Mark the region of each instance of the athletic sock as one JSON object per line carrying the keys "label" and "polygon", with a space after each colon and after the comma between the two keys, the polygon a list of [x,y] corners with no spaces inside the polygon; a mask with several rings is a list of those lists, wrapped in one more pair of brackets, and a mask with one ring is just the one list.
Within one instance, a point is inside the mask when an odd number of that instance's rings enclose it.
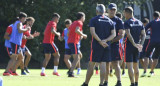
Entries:
{"label": "athletic sock", "polygon": [[58,66],[54,66],[54,72],[57,72]]}
{"label": "athletic sock", "polygon": [[43,66],[42,68],[42,73],[46,72],[45,71],[45,68]]}
{"label": "athletic sock", "polygon": [[137,86],[138,84],[138,82],[135,82],[135,85]]}

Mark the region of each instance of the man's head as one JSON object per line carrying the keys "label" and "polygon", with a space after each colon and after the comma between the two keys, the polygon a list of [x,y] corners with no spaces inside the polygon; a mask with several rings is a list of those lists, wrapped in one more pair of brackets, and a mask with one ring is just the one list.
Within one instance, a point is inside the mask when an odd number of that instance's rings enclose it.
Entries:
{"label": "man's head", "polygon": [[144,19],[142,22],[145,27],[149,22],[149,19],[145,18]]}
{"label": "man's head", "polygon": [[102,14],[104,14],[106,11],[105,6],[102,4],[97,4],[96,11],[97,15]]}
{"label": "man's head", "polygon": [[22,12],[20,12],[19,16],[19,20],[23,23],[26,21],[27,15],[26,13]]}
{"label": "man's head", "polygon": [[82,12],[78,12],[76,16],[77,18],[77,20],[81,20],[83,23],[85,20],[85,14]]}
{"label": "man's head", "polygon": [[118,17],[121,19],[123,18],[122,14],[119,12],[117,12],[116,15]]}
{"label": "man's head", "polygon": [[157,11],[156,10],[153,14],[154,19],[156,19],[160,17],[160,13]]}
{"label": "man's head", "polygon": [[133,8],[132,7],[128,7],[124,9],[124,16],[126,19],[130,19],[128,18],[133,17]]}
{"label": "man's head", "polygon": [[65,23],[66,28],[70,28],[69,27],[72,23],[73,22],[69,19],[67,19],[66,18]]}
{"label": "man's head", "polygon": [[58,23],[60,18],[60,15],[57,13],[53,13],[52,18],[54,22]]}
{"label": "man's head", "polygon": [[33,23],[34,25],[35,19],[33,17],[29,17],[26,19],[26,23],[30,26],[32,27]]}
{"label": "man's head", "polygon": [[110,3],[108,6],[108,13],[109,17],[114,17],[116,15],[117,9],[117,5],[114,3]]}

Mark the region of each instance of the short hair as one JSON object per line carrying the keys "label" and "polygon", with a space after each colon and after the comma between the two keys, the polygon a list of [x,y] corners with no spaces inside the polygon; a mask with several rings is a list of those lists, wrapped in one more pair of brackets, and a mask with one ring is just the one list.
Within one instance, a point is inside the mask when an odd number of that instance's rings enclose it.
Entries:
{"label": "short hair", "polygon": [[55,18],[55,17],[60,18],[60,15],[57,13],[53,13],[52,17]]}
{"label": "short hair", "polygon": [[104,5],[102,4],[97,4],[96,10],[100,13],[105,13],[106,10]]}
{"label": "short hair", "polygon": [[29,17],[25,20],[28,21],[33,21],[34,23],[35,19],[33,17]]}
{"label": "short hair", "polygon": [[80,19],[84,16],[86,15],[82,12],[78,12],[76,16],[78,21]]}
{"label": "short hair", "polygon": [[149,19],[148,18],[144,18],[142,22],[143,23],[149,23]]}
{"label": "short hair", "polygon": [[73,22],[69,19],[66,19],[65,22],[65,26],[67,24],[71,24]]}
{"label": "short hair", "polygon": [[27,17],[27,14],[23,12],[20,12],[19,15],[19,19],[21,19],[23,17]]}
{"label": "short hair", "polygon": [[128,7],[124,9],[124,11],[130,14],[133,14],[133,8],[132,7]]}
{"label": "short hair", "polygon": [[160,17],[160,13],[157,11],[156,10],[153,14],[154,17],[156,18]]}
{"label": "short hair", "polygon": [[122,13],[118,12],[116,14],[117,17],[122,18]]}

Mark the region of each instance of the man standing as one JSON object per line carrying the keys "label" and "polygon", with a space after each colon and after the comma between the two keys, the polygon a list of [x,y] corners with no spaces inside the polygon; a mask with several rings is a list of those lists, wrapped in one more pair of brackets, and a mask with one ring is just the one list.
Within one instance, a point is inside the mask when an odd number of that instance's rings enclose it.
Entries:
{"label": "man standing", "polygon": [[145,40],[146,34],[145,35],[145,30],[142,22],[137,19],[134,18],[133,13],[133,9],[132,7],[128,7],[124,9],[124,15],[126,19],[125,24],[124,22],[124,27],[126,31],[127,37],[126,41],[125,54],[125,60],[127,64],[128,72],[129,77],[131,82],[131,86],[138,86],[139,72],[139,66],[138,62],[139,58],[139,52],[143,51],[142,50],[142,47]]}
{"label": "man standing", "polygon": [[116,32],[116,36],[111,42],[111,51],[112,65],[115,70],[115,74],[117,78],[117,82],[116,86],[121,86],[121,73],[120,62],[122,58],[120,56],[121,53],[119,51],[119,43],[120,39],[124,37],[124,32],[123,28],[124,30],[123,21],[121,19],[116,16],[117,9],[117,5],[113,3],[111,3],[110,5],[109,3],[108,10],[108,16],[113,22],[115,26]]}
{"label": "man standing", "polygon": [[82,30],[83,24],[83,23],[85,20],[85,14],[82,12],[78,12],[77,15],[77,20],[72,23],[69,28],[68,39],[68,45],[71,50],[71,54],[72,54],[74,59],[71,67],[69,70],[68,75],[68,77],[74,77],[74,76],[73,72],[75,68],[80,60],[80,55],[78,54],[80,54],[79,50],[80,52],[79,48],[79,44],[78,44],[80,40],[81,36],[85,39],[87,38],[87,35],[83,33],[83,28]]}
{"label": "man standing", "polygon": [[92,36],[91,49],[90,60],[88,66],[88,68],[85,81],[82,86],[88,86],[88,84],[93,74],[94,68],[96,62],[100,63],[100,86],[103,86],[103,84],[105,77],[105,71],[107,70],[108,73],[106,75],[108,78],[110,63],[111,59],[110,54],[110,42],[116,35],[113,22],[106,16],[104,15],[106,11],[105,8],[106,7],[102,4],[98,4],[96,8],[96,10],[97,16],[92,18],[90,21],[89,27],[90,25],[90,32]]}
{"label": "man standing", "polygon": [[45,73],[45,69],[51,57],[51,54],[53,54],[54,58],[54,70],[53,75],[59,76],[61,75],[57,72],[59,61],[60,55],[58,49],[55,44],[54,41],[55,36],[56,36],[60,37],[60,33],[58,32],[57,31],[57,27],[56,29],[57,25],[57,24],[59,21],[60,15],[58,13],[54,13],[52,16],[52,20],[48,22],[48,23],[45,30],[44,35],[43,44],[45,56],[45,58],[43,62],[42,70],[40,75],[43,76],[47,75]]}
{"label": "man standing", "polygon": [[159,39],[160,35],[160,28],[159,30],[160,24],[160,20],[159,16],[160,18],[160,13],[157,11],[155,11],[153,15],[154,19],[155,20],[151,21],[148,25],[147,23],[146,29],[149,29],[150,27],[151,31],[150,42],[147,48],[146,49],[146,54],[144,64],[144,69],[147,73],[147,69],[149,61],[149,57],[154,48],[155,48],[155,50],[152,57],[153,58],[153,62],[151,68],[150,75],[149,76],[150,78],[153,74],[154,76],[154,69],[158,63],[158,60],[160,56],[160,37]]}

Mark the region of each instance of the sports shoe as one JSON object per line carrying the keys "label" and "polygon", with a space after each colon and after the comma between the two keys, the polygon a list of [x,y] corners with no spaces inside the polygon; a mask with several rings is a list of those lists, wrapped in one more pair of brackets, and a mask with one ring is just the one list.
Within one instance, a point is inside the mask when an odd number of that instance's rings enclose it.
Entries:
{"label": "sports shoe", "polygon": [[5,72],[4,71],[3,76],[11,76],[11,74],[7,72]]}
{"label": "sports shoe", "polygon": [[30,73],[30,70],[29,72],[28,67],[24,67],[24,70],[28,73]]}
{"label": "sports shoe", "polygon": [[108,83],[106,82],[102,85],[104,86],[108,86]]}
{"label": "sports shoe", "polygon": [[53,75],[59,76],[61,75],[57,72],[53,72]]}
{"label": "sports shoe", "polygon": [[12,70],[10,68],[9,71],[10,75],[12,72]]}
{"label": "sports shoe", "polygon": [[99,73],[97,69],[96,71],[96,75],[100,74]]}
{"label": "sports shoe", "polygon": [[148,76],[149,77],[154,76],[154,72],[150,72]]}
{"label": "sports shoe", "polygon": [[146,73],[144,73],[140,76],[142,77],[146,77]]}
{"label": "sports shoe", "polygon": [[11,75],[15,76],[19,76],[19,74],[15,72],[11,72],[13,73]]}
{"label": "sports shoe", "polygon": [[81,68],[78,68],[77,70],[77,74],[78,76],[81,72]]}
{"label": "sports shoe", "polygon": [[123,69],[122,74],[122,76],[125,76],[125,71]]}
{"label": "sports shoe", "polygon": [[74,72],[69,72],[68,75],[68,77],[75,77],[73,73]]}
{"label": "sports shoe", "polygon": [[23,71],[22,73],[21,71],[21,75],[27,75],[27,73]]}
{"label": "sports shoe", "polygon": [[89,85],[84,83],[80,86],[87,86]]}
{"label": "sports shoe", "polygon": [[118,83],[114,86],[122,86],[122,84],[120,83]]}
{"label": "sports shoe", "polygon": [[39,74],[42,76],[46,76],[46,74],[44,73]]}

